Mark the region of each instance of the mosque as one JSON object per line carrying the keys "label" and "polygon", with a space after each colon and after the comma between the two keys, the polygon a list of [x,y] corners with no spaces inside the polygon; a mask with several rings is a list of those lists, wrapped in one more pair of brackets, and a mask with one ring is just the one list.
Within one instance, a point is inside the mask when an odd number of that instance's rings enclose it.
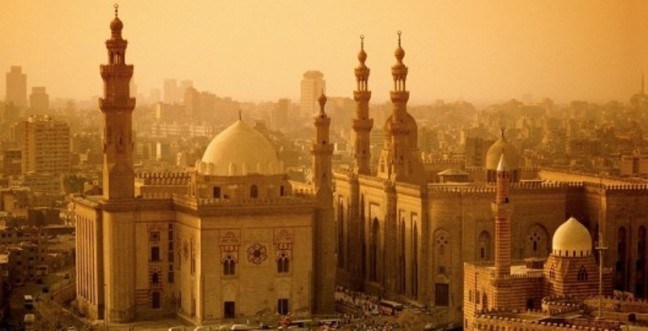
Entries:
{"label": "mosque", "polygon": [[[352,127],[354,166],[334,171],[334,211],[336,223],[337,282],[342,286],[429,309],[440,324],[463,325],[467,310],[464,263],[492,263],[496,258],[497,244],[493,239],[497,227],[493,220],[492,197],[497,193],[498,165],[502,159],[506,160],[509,185],[507,191],[516,206],[506,211],[510,220],[507,232],[511,260],[537,259],[534,266],[543,266],[545,260],[559,268],[569,268],[563,259],[582,259],[587,275],[592,275],[592,250],[595,242],[609,248],[603,256],[603,265],[614,270],[611,281],[615,290],[631,292],[638,298],[646,298],[648,282],[646,235],[648,224],[648,186],[619,178],[569,173],[560,171],[525,167],[523,157],[507,139],[503,128],[500,138],[487,150],[484,167],[455,169],[448,161],[423,159],[418,149],[418,129],[416,120],[407,111],[409,92],[406,85],[408,68],[404,63],[405,54],[400,35],[395,53],[396,62],[392,67],[393,89],[390,93],[393,111],[382,127],[384,141],[376,164],[371,163],[370,136],[374,123],[369,110],[370,99],[368,57],[362,40],[355,73],[357,88],[353,93],[356,104]],[[562,226],[564,220],[572,216],[579,220],[579,233],[593,239],[580,241],[575,258],[571,246],[561,246],[563,226],[576,227],[573,220]],[[539,293],[525,295],[529,306],[540,308],[541,301]],[[553,291],[558,291],[563,284],[555,281]],[[594,277],[578,284],[592,284]]]}
{"label": "mosque", "polygon": [[[485,285],[478,291],[487,296],[486,302],[463,284],[465,279],[481,284],[482,268],[498,260],[501,243],[507,241],[511,274],[552,286],[545,292],[525,293],[523,306],[541,308],[543,294],[590,291],[595,278],[593,243],[609,247],[603,256],[603,265],[614,270],[611,281],[615,290],[633,292],[638,299],[647,297],[646,232],[648,225],[648,187],[621,179],[525,168],[523,159],[503,133],[487,152],[485,167],[451,171],[436,160],[423,160],[418,150],[418,123],[408,112],[407,68],[400,35],[393,68],[392,113],[382,127],[384,142],[376,164],[371,164],[370,136],[374,123],[369,110],[369,69],[366,64],[367,56],[362,43],[356,75],[353,168],[332,172],[329,118],[325,112],[326,98],[320,98],[320,112],[314,120],[313,181],[308,185],[291,182],[268,141],[240,119],[214,138],[194,170],[181,173],[135,173],[133,166],[133,144],[131,115],[136,103],[128,89],[134,66],[125,64],[126,41],[121,36],[123,25],[117,15],[110,25],[111,37],[106,42],[109,62],[99,68],[104,82],[104,96],[99,103],[105,119],[104,139],[103,196],[75,196],[77,219],[77,301],[80,310],[92,318],[121,323],[172,315],[196,324],[227,318],[263,313],[326,313],[334,311],[333,295],[335,284],[428,308],[440,322],[463,325],[474,312],[499,304],[497,291]],[[493,211],[508,219],[504,235],[515,239],[497,243],[497,222],[493,222]],[[574,246],[560,233],[577,231],[581,239]],[[502,192],[515,203],[515,209],[501,204]],[[497,183],[504,172],[507,178],[506,192]],[[524,258],[530,262],[526,270],[516,267]],[[498,202],[492,205],[492,197],[500,194]],[[580,286],[572,287],[573,276]],[[505,171],[498,165],[505,160]]]}
{"label": "mosque", "polygon": [[100,107],[105,119],[103,181],[103,196],[75,196],[77,216],[77,308],[92,319],[120,323],[176,316],[192,324],[201,324],[216,320],[269,313],[332,313],[334,309],[335,263],[334,241],[335,227],[332,211],[331,157],[333,149],[329,141],[330,119],[325,112],[326,97],[320,97],[320,112],[314,120],[316,134],[313,150],[313,185],[297,187],[290,182],[276,152],[267,139],[240,119],[216,136],[210,143],[194,171],[183,173],[135,173],[133,167],[133,142],[131,116],[136,102],[128,93],[134,66],[125,64],[126,41],[122,37],[123,22],[118,18],[116,7],[114,20],[110,23],[111,37],[106,42],[109,62],[99,68],[104,82],[104,98],[100,99]]}

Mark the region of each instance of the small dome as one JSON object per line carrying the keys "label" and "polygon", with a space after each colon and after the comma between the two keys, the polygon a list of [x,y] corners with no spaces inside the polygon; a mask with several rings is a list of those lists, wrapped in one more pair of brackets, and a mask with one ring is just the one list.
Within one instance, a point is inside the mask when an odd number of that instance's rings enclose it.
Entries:
{"label": "small dome", "polygon": [[121,20],[117,17],[116,17],[111,21],[110,25],[110,29],[113,31],[121,31],[123,28],[123,24]]}
{"label": "small dome", "polygon": [[487,170],[497,170],[500,160],[503,154],[505,157],[506,163],[508,170],[520,170],[521,157],[518,152],[512,144],[507,141],[503,136],[493,144],[488,150],[486,156],[486,161],[485,165]]}
{"label": "small dome", "polygon": [[577,220],[572,217],[558,227],[553,237],[552,246],[552,251],[554,255],[570,257],[590,256],[592,247],[592,238],[587,228]]}
{"label": "small dome", "polygon": [[264,175],[272,175],[282,173],[282,165],[277,156],[276,152],[270,142],[261,134],[241,120],[238,120],[220,133],[211,141],[204,153],[202,159],[198,164],[198,171],[204,174],[220,176],[226,176],[245,175],[249,173],[256,173]]}
{"label": "small dome", "polygon": [[395,56],[399,62],[403,62],[402,61],[405,55],[405,51],[404,50],[400,45],[395,51]]}
{"label": "small dome", "polygon": [[364,64],[367,58],[367,53],[366,53],[363,48],[358,54],[358,59],[362,65],[363,64]]}

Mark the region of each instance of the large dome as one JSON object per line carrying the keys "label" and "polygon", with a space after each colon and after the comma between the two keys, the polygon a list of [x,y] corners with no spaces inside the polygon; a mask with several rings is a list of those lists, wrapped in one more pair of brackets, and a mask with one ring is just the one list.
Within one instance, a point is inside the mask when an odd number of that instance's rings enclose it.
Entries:
{"label": "large dome", "polygon": [[241,120],[239,120],[220,133],[212,140],[205,151],[201,160],[197,164],[197,171],[203,174],[221,176],[237,176],[255,173],[265,175],[270,175],[282,173],[283,167],[277,156],[276,152],[271,144],[265,137]]}
{"label": "large dome", "polygon": [[494,143],[488,150],[486,156],[486,169],[491,170],[497,170],[497,167],[502,154],[504,154],[507,164],[510,170],[516,170],[520,169],[521,158],[518,152],[512,144],[507,141],[504,137],[502,137]]}
{"label": "large dome", "polygon": [[552,251],[554,255],[563,256],[588,256],[591,254],[592,244],[591,236],[587,228],[577,220],[575,218],[571,217],[558,228],[553,236]]}

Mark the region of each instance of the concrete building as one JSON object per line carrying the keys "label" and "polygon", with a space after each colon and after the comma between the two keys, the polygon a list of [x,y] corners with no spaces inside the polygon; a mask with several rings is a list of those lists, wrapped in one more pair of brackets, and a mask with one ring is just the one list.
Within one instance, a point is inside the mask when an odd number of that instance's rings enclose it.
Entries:
{"label": "concrete building", "polygon": [[193,171],[182,173],[134,173],[131,116],[135,103],[127,88],[134,67],[123,62],[127,43],[121,36],[123,24],[117,15],[110,25],[112,37],[106,41],[110,62],[100,67],[106,91],[100,103],[105,120],[103,196],[77,196],[74,201],[76,210],[77,306],[92,319],[103,319],[110,323],[124,323],[173,315],[195,324],[262,314],[330,313],[334,311],[335,262],[334,247],[334,225],[332,215],[331,159],[332,149],[328,136],[330,120],[324,111],[325,98],[321,98],[320,111],[315,120],[316,138],[312,146],[314,181],[312,186],[290,182],[270,142],[262,135],[240,119],[213,138]]}
{"label": "concrete building", "polygon": [[46,87],[32,87],[32,92],[29,97],[30,101],[30,110],[40,113],[46,112],[49,108],[49,96],[46,92]]}
{"label": "concrete building", "polygon": [[48,116],[39,117],[35,116],[31,116],[27,121],[21,122],[23,138],[21,143],[22,149],[22,171],[24,175],[31,172],[41,173],[60,174],[69,171],[70,165],[70,129],[67,123],[55,120]]}
{"label": "concrete building", "polygon": [[308,71],[303,74],[303,77],[301,83],[300,112],[302,116],[310,116],[315,114],[318,110],[317,102],[318,98],[326,89],[326,83],[323,78],[323,74],[318,71]]}
{"label": "concrete building", "polygon": [[9,72],[6,73],[6,89],[5,100],[8,104],[12,104],[19,108],[27,108],[27,78],[26,74],[22,72],[22,68],[19,66],[12,66]]}

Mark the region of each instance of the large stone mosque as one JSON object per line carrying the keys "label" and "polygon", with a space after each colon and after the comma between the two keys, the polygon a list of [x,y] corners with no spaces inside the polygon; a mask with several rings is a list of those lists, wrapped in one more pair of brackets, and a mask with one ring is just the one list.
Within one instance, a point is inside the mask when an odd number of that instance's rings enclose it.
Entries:
{"label": "large stone mosque", "polygon": [[100,107],[105,117],[103,183],[103,196],[77,196],[75,200],[77,216],[77,304],[81,311],[92,318],[121,323],[175,315],[193,324],[262,313],[330,313],[334,311],[335,261],[333,238],[335,233],[332,215],[331,162],[332,146],[328,140],[330,119],[324,112],[326,97],[320,97],[321,111],[315,119],[316,137],[312,150],[314,162],[313,186],[297,189],[290,183],[276,152],[266,138],[239,119],[211,141],[195,171],[184,173],[162,173],[134,174],[132,157],[133,147],[131,116],[136,101],[128,93],[134,66],[125,64],[126,41],[121,36],[123,24],[116,14],[110,25],[111,37],[107,40],[108,64],[100,66],[104,83],[104,98],[100,99]]}
{"label": "large stone mosque", "polygon": [[[103,183],[103,196],[77,196],[77,305],[90,318],[124,322],[174,315],[196,324],[238,316],[253,316],[261,312],[296,313],[333,313],[334,284],[425,307],[442,322],[464,325],[465,299],[464,276],[499,257],[493,212],[505,193],[515,204],[515,208],[501,208],[507,219],[509,263],[526,259],[533,265],[567,265],[560,260],[572,254],[570,239],[559,239],[569,250],[556,246],[556,234],[568,227],[591,239],[578,243],[577,255],[591,277],[595,254],[592,246],[599,241],[609,248],[603,257],[605,268],[614,268],[613,288],[647,297],[646,232],[648,225],[648,187],[613,178],[578,176],[524,167],[521,157],[502,131],[501,138],[487,151],[485,168],[440,181],[437,166],[419,157],[416,120],[408,113],[407,67],[403,61],[405,54],[399,37],[393,68],[392,114],[383,125],[384,144],[376,164],[371,164],[370,134],[374,124],[369,112],[370,89],[367,55],[362,44],[355,73],[358,88],[353,92],[357,111],[353,120],[355,165],[352,169],[333,173],[329,131],[330,118],[325,113],[326,97],[320,98],[320,113],[314,118],[313,183],[306,185],[290,181],[276,153],[265,138],[240,119],[214,138],[193,170],[181,173],[135,173],[133,166],[133,143],[131,117],[136,102],[128,93],[134,66],[125,64],[126,41],[122,37],[123,24],[116,15],[110,25],[111,37],[106,42],[109,62],[100,68],[105,90],[99,105],[105,117]],[[538,296],[525,296],[524,304],[537,308],[542,304]],[[503,172],[507,176],[506,189],[497,185]],[[565,291],[557,282],[554,291]]]}

